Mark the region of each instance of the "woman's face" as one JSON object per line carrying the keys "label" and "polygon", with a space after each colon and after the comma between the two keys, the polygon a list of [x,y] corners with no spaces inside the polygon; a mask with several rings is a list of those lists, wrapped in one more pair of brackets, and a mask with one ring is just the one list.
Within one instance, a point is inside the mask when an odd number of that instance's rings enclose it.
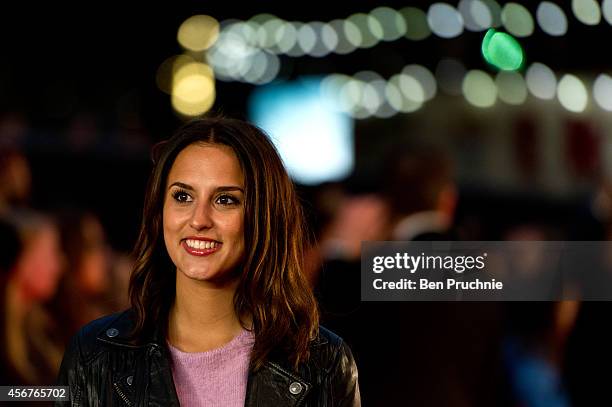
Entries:
{"label": "woman's face", "polygon": [[180,274],[191,279],[202,281],[221,282],[228,277],[241,261],[244,255],[244,194],[243,175],[238,161],[232,149],[224,145],[208,144],[191,144],[179,153],[169,172],[165,192],[163,212],[163,227],[165,244],[170,257]]}

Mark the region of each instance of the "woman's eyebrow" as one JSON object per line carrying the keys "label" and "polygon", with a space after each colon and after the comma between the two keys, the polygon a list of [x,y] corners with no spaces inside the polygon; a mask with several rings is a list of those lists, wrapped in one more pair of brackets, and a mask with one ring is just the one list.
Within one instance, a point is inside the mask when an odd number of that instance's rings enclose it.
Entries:
{"label": "woman's eyebrow", "polygon": [[217,191],[223,191],[221,192],[230,191],[236,191],[236,190],[241,192],[244,193],[244,189],[238,186],[221,186],[216,188]]}
{"label": "woman's eyebrow", "polygon": [[184,189],[193,191],[194,189],[193,187],[187,184],[180,182],[175,182],[168,186],[168,190],[169,189],[174,186],[177,186]]}
{"label": "woman's eyebrow", "polygon": [[[220,192],[235,191],[239,191],[243,193],[244,193],[244,189],[242,187],[238,186],[231,185],[229,186],[220,186],[216,188],[215,189],[215,190]],[[170,185],[169,184],[168,190],[169,189],[174,186],[178,186],[179,187],[187,190],[194,191],[195,189],[190,185],[180,182],[175,182]]]}

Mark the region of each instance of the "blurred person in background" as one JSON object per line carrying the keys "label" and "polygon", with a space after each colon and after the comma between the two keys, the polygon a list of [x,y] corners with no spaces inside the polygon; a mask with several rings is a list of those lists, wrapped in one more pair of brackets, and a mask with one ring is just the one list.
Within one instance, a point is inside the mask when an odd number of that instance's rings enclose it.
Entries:
{"label": "blurred person in background", "polygon": [[0,295],[2,310],[0,318],[2,342],[2,384],[45,385],[53,383],[60,364],[63,345],[58,335],[59,327],[45,309],[44,304],[54,296],[61,273],[63,259],[60,251],[58,230],[53,221],[41,214],[30,212],[12,212],[6,219],[17,229],[22,249],[8,271]]}
{"label": "blurred person in background", "polygon": [[[360,265],[358,251],[356,256],[330,259],[323,264],[319,286],[323,321],[343,336],[353,349],[360,371],[363,403],[370,406],[492,406],[504,406],[508,399],[499,344],[502,337],[500,313],[496,306],[486,303],[430,302],[360,302]],[[452,161],[448,155],[437,147],[399,145],[391,149],[384,162],[379,193],[356,201],[366,208],[366,216],[359,217],[359,211],[340,207],[338,217],[342,222],[332,221],[331,225],[342,226],[345,230],[333,232],[337,236],[348,236],[352,241],[379,240],[453,240],[452,226],[457,197]],[[383,232],[373,239],[373,231]]]}
{"label": "blurred person in background", "polygon": [[319,265],[321,269],[317,290],[323,310],[332,320],[360,306],[360,258],[362,242],[392,240],[453,240],[453,235],[450,231],[457,202],[457,190],[453,178],[452,160],[442,150],[429,146],[413,146],[398,145],[392,147],[384,160],[379,191],[357,194],[351,194],[341,187],[336,187],[334,195],[318,205],[322,209],[333,205],[328,201],[335,201],[327,224],[322,229],[319,241]]}
{"label": "blurred person in background", "polygon": [[393,240],[454,240],[451,230],[457,199],[457,190],[453,178],[452,160],[441,150],[427,146],[414,147],[394,146],[386,158],[378,191],[358,194],[348,193],[345,188],[336,185],[334,189],[327,188],[321,192],[322,198],[327,198],[325,202],[319,202],[318,206],[322,212],[330,206],[334,209],[325,211],[326,224],[321,230],[319,239],[320,257],[326,264],[326,269],[331,268],[338,272],[347,265],[359,263],[362,241]]}
{"label": "blurred person in background", "polygon": [[303,270],[303,247],[306,237],[301,206],[281,159],[270,140],[260,129],[243,121],[218,117],[207,117],[193,120],[181,127],[170,140],[158,145],[154,152],[154,167],[147,190],[140,236],[135,251],[137,258],[130,282],[130,296],[132,309],[93,321],[77,333],[66,352],[60,372],[59,383],[68,386],[73,405],[147,404],[195,406],[205,405],[246,406],[264,405],[287,406],[302,402],[304,406],[360,406],[356,367],[350,349],[339,337],[318,325],[318,310]]}
{"label": "blurred person in background", "polygon": [[111,270],[111,251],[107,244],[104,230],[98,218],[91,213],[75,210],[64,212],[59,218],[59,222],[62,248],[66,258],[65,269],[59,288],[52,305],[55,315],[61,318],[66,344],[78,329],[90,321],[112,312],[120,310],[113,300],[124,293],[115,292]]}
{"label": "blurred person in background", "polygon": [[316,242],[308,252],[315,260],[310,262],[312,281],[316,286],[316,292],[320,305],[323,319],[329,324],[341,324],[346,314],[353,312],[360,306],[360,265],[361,245],[363,241],[387,240],[389,224],[389,214],[388,207],[380,194],[374,192],[354,193],[347,190],[347,186],[335,185],[332,190],[325,188],[321,190],[317,207],[322,214],[323,222]]}
{"label": "blurred person in background", "polygon": [[[527,301],[529,302],[509,302],[504,304],[505,310],[506,335],[502,343],[504,363],[507,370],[513,405],[531,407],[570,407],[568,395],[562,380],[562,369],[567,338],[574,324],[578,303],[569,301],[551,302]],[[541,246],[534,244],[542,241],[555,240],[555,231],[536,221],[514,223],[508,226],[502,234],[502,239],[508,241],[533,242],[524,246],[520,246],[516,261],[510,270],[513,274],[513,283],[527,299],[542,297],[542,287],[552,290],[557,290],[554,280],[548,280],[547,266],[555,263],[542,252]],[[530,293],[531,288],[536,291]],[[551,290],[550,295],[555,295]]]}
{"label": "blurred person in background", "polygon": [[520,302],[508,304],[506,319],[508,332],[503,344],[504,359],[512,392],[513,405],[531,407],[568,407],[572,405],[564,378],[563,366],[565,365],[567,341],[574,327],[578,310],[578,303],[571,301],[561,301],[557,302]]}
{"label": "blurred person in background", "polygon": [[418,146],[416,147],[401,147],[392,150],[385,161],[383,194],[389,206],[391,214],[391,223],[389,240],[421,240],[425,241],[438,240],[453,240],[451,228],[457,203],[457,190],[453,177],[453,164],[450,158],[444,151],[433,146]]}
{"label": "blurred person in background", "polygon": [[31,174],[29,165],[24,155],[17,150],[8,147],[0,148],[0,214],[5,214],[12,208],[24,207],[27,203],[30,195],[31,181]]}
{"label": "blurred person in background", "polygon": [[[608,301],[563,301],[552,305],[556,308],[547,315],[548,321],[547,342],[552,344],[545,353],[540,352],[539,356],[553,373],[546,378],[557,385],[551,388],[562,396],[565,403],[575,407],[602,405],[609,405],[611,398],[607,370],[612,364],[612,351],[610,347],[612,340],[612,329],[608,321],[612,312],[612,304]],[[588,234],[575,227],[568,240],[596,241],[602,240],[610,242],[612,238],[612,183],[608,177],[601,177],[592,197],[589,207],[592,217],[598,224],[586,222],[585,217],[572,214],[581,224],[587,226]],[[595,274],[578,264],[573,267],[574,272],[590,276],[586,279],[581,279],[581,284],[578,288],[583,294],[592,298],[607,298],[612,282],[612,277],[609,273],[612,268],[612,250],[608,250],[601,254],[602,269],[608,274]]]}

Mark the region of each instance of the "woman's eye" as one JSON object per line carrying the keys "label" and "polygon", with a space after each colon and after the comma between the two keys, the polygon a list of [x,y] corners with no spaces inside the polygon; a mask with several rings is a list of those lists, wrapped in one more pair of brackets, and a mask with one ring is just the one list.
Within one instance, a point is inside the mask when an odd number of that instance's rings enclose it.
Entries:
{"label": "woman's eye", "polygon": [[238,204],[238,200],[232,196],[230,195],[222,195],[218,197],[216,201],[220,204],[226,206]]}
{"label": "woman's eye", "polygon": [[177,201],[182,203],[183,202],[187,202],[191,201],[191,198],[189,194],[183,191],[177,191],[173,193],[173,198]]}

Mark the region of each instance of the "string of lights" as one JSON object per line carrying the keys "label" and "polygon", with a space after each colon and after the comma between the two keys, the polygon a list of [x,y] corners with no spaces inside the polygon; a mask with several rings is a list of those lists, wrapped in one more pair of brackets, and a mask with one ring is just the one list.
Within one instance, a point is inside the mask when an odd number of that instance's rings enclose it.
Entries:
{"label": "string of lights", "polygon": [[[465,31],[486,32],[482,51],[486,61],[500,71],[495,76],[483,70],[467,70],[459,60],[445,58],[439,62],[434,73],[422,65],[412,64],[386,80],[375,72],[365,71],[351,75],[329,74],[320,81],[322,94],[330,97],[336,107],[356,118],[389,117],[395,114],[414,112],[435,96],[438,88],[448,95],[463,95],[468,103],[481,108],[492,107],[498,99],[507,104],[518,105],[524,103],[530,92],[535,98],[548,100],[557,98],[563,107],[572,112],[581,112],[588,108],[588,80],[569,73],[557,78],[552,69],[539,62],[533,63],[521,74],[524,60],[518,39],[533,35],[537,27],[548,36],[564,36],[568,30],[568,18],[562,8],[549,1],[541,1],[535,10],[535,18],[525,6],[514,2],[506,3],[503,7],[493,0],[460,0],[456,7],[446,3],[434,3],[425,11],[415,7],[407,7],[397,10],[387,7],[378,7],[367,13],[355,13],[344,19],[307,22],[287,21],[270,14],[259,14],[245,21],[233,20],[218,21],[210,16],[198,15],[188,18],[179,27],[177,40],[187,53],[167,59],[158,69],[158,86],[172,96],[172,106],[179,113],[190,117],[209,110],[215,99],[215,79],[263,85],[276,79],[280,71],[282,57],[323,57],[332,53],[346,55],[358,49],[371,48],[380,43],[400,40],[421,41],[433,35],[443,38],[455,38]],[[586,25],[598,25],[604,20],[612,25],[612,0],[604,0],[601,5],[593,0],[572,0],[571,9],[576,19]],[[596,77],[591,86],[594,100],[603,110],[612,110],[612,77],[604,73]]]}

